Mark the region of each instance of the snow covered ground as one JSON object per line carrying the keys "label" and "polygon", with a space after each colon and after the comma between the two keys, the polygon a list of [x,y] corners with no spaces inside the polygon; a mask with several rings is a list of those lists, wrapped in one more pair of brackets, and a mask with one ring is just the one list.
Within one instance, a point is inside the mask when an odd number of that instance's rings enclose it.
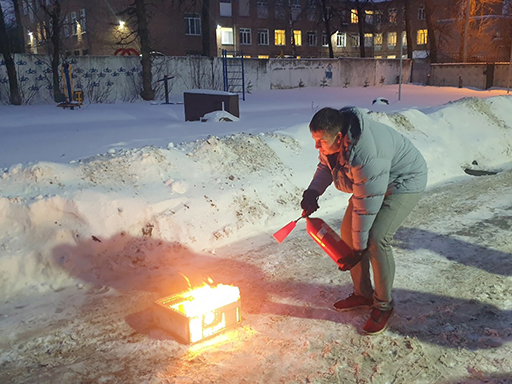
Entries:
{"label": "snow covered ground", "polygon": [[[183,106],[145,103],[84,106],[73,111],[47,106],[0,106],[0,313],[0,382],[12,383],[512,383],[512,116],[512,100],[504,90],[485,91],[404,85],[400,102],[397,98],[397,86],[369,88],[311,88],[250,94],[241,105],[239,122],[184,122]],[[411,139],[423,153],[429,166],[429,190],[394,239],[397,273],[394,293],[397,306],[388,331],[376,337],[363,336],[360,331],[369,310],[341,313],[330,310],[333,302],[351,293],[349,273],[339,271],[307,234],[302,221],[281,246],[273,240],[272,233],[300,215],[299,200],[316,167],[317,155],[306,125],[316,111],[325,106],[340,107],[353,104],[371,110],[373,118],[384,121]],[[217,283],[240,286],[242,301],[242,325],[194,346],[182,345],[151,323],[152,301],[188,289],[186,276],[195,287],[210,277]],[[317,215],[338,228],[348,197],[331,187],[321,199]],[[498,175],[469,177],[463,169],[494,171]],[[378,96],[388,99],[391,104],[372,103]]]}

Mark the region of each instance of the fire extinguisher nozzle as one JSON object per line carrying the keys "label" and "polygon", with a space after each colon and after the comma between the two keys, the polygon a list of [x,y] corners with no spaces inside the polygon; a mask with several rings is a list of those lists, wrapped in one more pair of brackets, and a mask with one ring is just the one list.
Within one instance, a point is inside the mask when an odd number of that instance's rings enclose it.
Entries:
{"label": "fire extinguisher nozzle", "polygon": [[284,240],[291,232],[295,227],[296,225],[296,221],[292,221],[275,233],[274,232],[273,236],[278,243],[282,243]]}

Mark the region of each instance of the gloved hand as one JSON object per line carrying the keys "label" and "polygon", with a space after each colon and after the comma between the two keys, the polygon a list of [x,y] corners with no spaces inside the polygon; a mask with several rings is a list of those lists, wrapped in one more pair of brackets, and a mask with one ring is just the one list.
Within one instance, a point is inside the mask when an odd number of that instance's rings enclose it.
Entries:
{"label": "gloved hand", "polygon": [[364,254],[366,253],[367,249],[363,250],[353,250],[350,254],[345,257],[341,258],[336,262],[339,266],[339,270],[344,271],[350,270],[362,260]]}
{"label": "gloved hand", "polygon": [[303,197],[301,203],[301,207],[303,210],[303,214],[301,215],[305,217],[310,215],[316,211],[319,207],[318,203],[318,199],[320,194],[315,190],[311,189],[308,189],[303,192]]}

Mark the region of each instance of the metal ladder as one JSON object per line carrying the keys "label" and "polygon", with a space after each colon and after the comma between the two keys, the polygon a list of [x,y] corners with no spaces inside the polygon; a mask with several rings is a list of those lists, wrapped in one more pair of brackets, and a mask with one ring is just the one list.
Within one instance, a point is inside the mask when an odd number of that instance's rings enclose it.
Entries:
{"label": "metal ladder", "polygon": [[222,50],[223,77],[224,91],[233,93],[237,93],[242,96],[242,100],[245,101],[245,85],[244,62],[244,58],[243,51],[238,52],[236,51],[232,51]]}

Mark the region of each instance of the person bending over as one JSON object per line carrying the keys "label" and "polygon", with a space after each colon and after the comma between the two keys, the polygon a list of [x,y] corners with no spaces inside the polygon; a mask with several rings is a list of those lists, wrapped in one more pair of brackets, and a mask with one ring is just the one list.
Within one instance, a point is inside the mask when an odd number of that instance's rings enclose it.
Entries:
{"label": "person bending over", "polygon": [[[345,107],[339,110],[331,108],[323,108],[314,115],[309,126],[312,137],[319,152],[319,163],[309,187],[304,191],[301,206],[304,216],[308,216],[319,208],[318,199],[332,182],[338,190],[351,194],[341,225],[341,237],[353,250],[357,263],[349,269],[353,283],[353,294],[335,303],[334,308],[340,312],[364,306],[372,306],[370,316],[363,328],[365,334],[377,334],[384,331],[393,312],[394,305],[391,293],[395,274],[395,265],[391,244],[397,230],[419,201],[427,183],[427,165],[422,155],[412,142],[389,126],[373,120],[361,110],[355,107]],[[373,272],[373,287],[370,276],[370,264]]]}

